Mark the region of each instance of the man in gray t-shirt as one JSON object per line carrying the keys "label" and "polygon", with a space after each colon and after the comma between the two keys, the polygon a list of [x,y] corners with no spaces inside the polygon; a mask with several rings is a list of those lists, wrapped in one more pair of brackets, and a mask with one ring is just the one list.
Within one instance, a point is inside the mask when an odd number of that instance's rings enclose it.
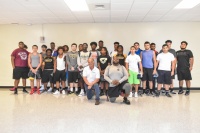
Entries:
{"label": "man in gray t-shirt", "polygon": [[104,74],[104,79],[109,82],[110,86],[109,84],[108,96],[110,97],[110,101],[113,102],[115,102],[116,99],[119,95],[119,91],[125,91],[124,100],[123,102],[128,105],[130,105],[130,102],[127,98],[129,95],[130,94],[131,86],[127,81],[128,77],[128,73],[124,66],[120,65],[119,62],[119,58],[116,56],[114,56],[113,59],[113,64],[107,67]]}

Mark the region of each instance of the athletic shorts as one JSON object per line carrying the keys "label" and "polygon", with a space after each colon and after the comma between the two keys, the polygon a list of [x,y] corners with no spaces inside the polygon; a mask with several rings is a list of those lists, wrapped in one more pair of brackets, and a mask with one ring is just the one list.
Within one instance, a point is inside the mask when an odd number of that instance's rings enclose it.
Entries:
{"label": "athletic shorts", "polygon": [[57,82],[60,81],[58,82],[62,81],[66,81],[66,74],[65,70],[56,70],[56,71],[54,75],[55,82]]}
{"label": "athletic shorts", "polygon": [[19,80],[20,78],[25,79],[29,78],[28,77],[29,69],[28,67],[15,67],[13,70],[13,79]]}
{"label": "athletic shorts", "polygon": [[178,70],[177,68],[177,74],[179,82],[181,80],[192,80],[192,78],[191,73],[189,69],[185,69],[181,70],[180,69]]}
{"label": "athletic shorts", "polygon": [[78,83],[78,76],[79,72],[75,71],[71,72],[73,71],[68,71],[68,83]]}
{"label": "athletic shorts", "polygon": [[49,83],[47,82],[53,83],[53,70],[43,70],[42,75],[42,83]]}
{"label": "athletic shorts", "polygon": [[171,79],[172,79],[171,75],[171,71],[158,70],[158,74],[157,83],[160,84],[166,84],[170,85],[171,83]]}
{"label": "athletic shorts", "polygon": [[138,73],[133,71],[129,70],[129,73],[130,75],[128,79],[129,84],[132,84],[130,85],[135,84],[140,84],[140,81],[137,77]]}
{"label": "athletic shorts", "polygon": [[[41,79],[41,68],[39,68],[36,73],[34,73],[30,70],[28,74],[29,79],[36,79],[34,78],[38,79]],[[32,68],[35,69],[37,68]]]}
{"label": "athletic shorts", "polygon": [[142,81],[153,81],[153,68],[143,68],[143,72]]}

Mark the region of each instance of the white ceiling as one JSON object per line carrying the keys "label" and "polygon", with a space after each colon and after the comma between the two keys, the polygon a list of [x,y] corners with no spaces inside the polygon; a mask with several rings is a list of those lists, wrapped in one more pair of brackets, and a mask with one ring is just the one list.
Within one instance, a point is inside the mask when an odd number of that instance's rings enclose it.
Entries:
{"label": "white ceiling", "polygon": [[173,9],[181,0],[85,0],[90,7],[96,4],[104,4],[110,8],[106,10],[94,10],[90,8],[91,10],[87,12],[72,12],[67,6],[63,0],[0,0],[0,24],[9,24],[13,23],[26,24],[42,24],[49,23],[47,24],[56,23],[119,23],[124,22],[122,23],[139,22],[152,22],[175,21],[200,21],[200,5],[197,6],[191,9]]}

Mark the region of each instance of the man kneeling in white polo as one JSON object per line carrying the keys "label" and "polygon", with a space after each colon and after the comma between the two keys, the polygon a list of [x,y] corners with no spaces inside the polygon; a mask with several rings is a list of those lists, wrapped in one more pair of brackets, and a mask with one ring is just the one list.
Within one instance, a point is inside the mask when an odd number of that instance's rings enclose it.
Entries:
{"label": "man kneeling in white polo", "polygon": [[94,60],[93,58],[89,58],[88,61],[88,66],[84,68],[83,73],[83,79],[85,83],[84,84],[84,85],[86,92],[88,100],[92,99],[93,95],[94,95],[92,89],[96,90],[95,91],[96,98],[94,99],[96,100],[95,105],[99,105],[101,103],[99,102],[100,98],[99,97],[100,91],[98,83],[100,78],[100,73],[98,68],[94,66]]}

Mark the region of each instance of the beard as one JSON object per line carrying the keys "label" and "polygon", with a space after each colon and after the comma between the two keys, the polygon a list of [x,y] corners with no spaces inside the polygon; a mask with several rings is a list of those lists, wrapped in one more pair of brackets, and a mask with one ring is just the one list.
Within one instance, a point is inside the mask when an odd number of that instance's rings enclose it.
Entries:
{"label": "beard", "polygon": [[118,62],[113,62],[113,65],[118,65],[120,63]]}

